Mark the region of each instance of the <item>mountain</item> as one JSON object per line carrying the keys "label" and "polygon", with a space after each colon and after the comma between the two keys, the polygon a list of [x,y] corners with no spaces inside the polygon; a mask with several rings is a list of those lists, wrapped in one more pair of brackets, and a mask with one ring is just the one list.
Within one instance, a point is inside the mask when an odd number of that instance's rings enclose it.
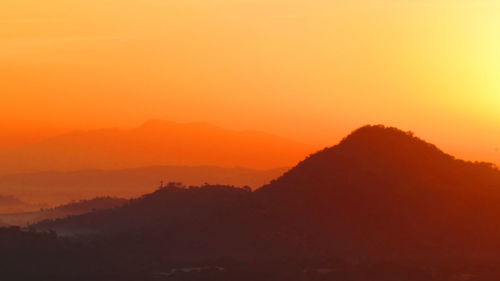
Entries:
{"label": "mountain", "polygon": [[254,192],[231,187],[211,186],[184,188],[174,184],[130,202],[122,207],[54,221],[46,221],[32,227],[42,230],[52,229],[62,233],[97,233],[129,241],[139,236],[147,240],[141,247],[149,248],[168,253],[170,259],[195,260],[216,260],[225,256],[237,260],[256,260],[298,256],[302,258],[340,257],[351,260],[435,261],[440,260],[499,260],[500,241],[500,171],[491,164],[468,162],[456,159],[408,132],[385,126],[367,126],[356,130],[337,145],[318,152],[308,157],[282,176]]}
{"label": "mountain", "polygon": [[121,206],[125,204],[128,200],[120,198],[108,197],[98,197],[88,200],[81,200],[62,205],[52,208],[43,208],[35,212],[24,212],[14,213],[0,214],[0,221],[6,225],[25,226],[45,220],[61,218],[107,209]]}
{"label": "mountain", "polygon": [[243,168],[228,168],[209,166],[153,166],[149,167],[115,170],[90,170],[66,172],[48,172],[26,173],[0,176],[0,192],[11,194],[28,201],[49,203],[53,205],[77,199],[108,195],[129,198],[152,192],[163,181],[182,182],[188,185],[201,185],[205,183],[214,183],[241,186],[249,186],[253,188],[258,188],[284,173],[288,169],[282,168],[267,170],[259,170]]}
{"label": "mountain", "polygon": [[124,243],[139,253],[146,251],[158,256],[158,260],[200,261],[233,256],[237,260],[270,257],[278,253],[290,252],[287,246],[288,241],[282,241],[281,236],[276,234],[279,225],[271,226],[252,200],[251,189],[220,185],[206,185],[199,187],[187,187],[173,182],[152,193],[129,201],[122,207],[94,212],[62,219],[43,221],[29,227],[43,232],[54,230],[61,235],[68,236],[85,234],[102,236],[112,240],[116,248],[122,248]]}
{"label": "mountain", "polygon": [[336,146],[325,149],[310,156],[281,177],[257,191],[266,206],[272,206],[270,211],[278,220],[294,220],[293,227],[304,235],[303,240],[311,242],[307,247],[313,252],[319,251],[371,255],[430,257],[458,254],[471,256],[480,254],[484,256],[493,255],[500,244],[500,230],[497,223],[500,217],[500,172],[493,164],[460,160],[443,152],[433,145],[414,136],[412,132],[404,132],[395,128],[380,126],[365,126],[353,132]]}
{"label": "mountain", "polygon": [[74,132],[29,145],[10,150],[0,154],[0,175],[29,172],[56,171],[72,171],[90,169],[123,169],[159,165],[196,166],[205,165],[225,167],[244,167],[262,169],[270,169],[290,166],[312,151],[314,147],[265,133],[250,131],[235,131],[223,129],[206,123],[179,123],[157,120],[151,120],[139,127],[125,130],[109,129]]}

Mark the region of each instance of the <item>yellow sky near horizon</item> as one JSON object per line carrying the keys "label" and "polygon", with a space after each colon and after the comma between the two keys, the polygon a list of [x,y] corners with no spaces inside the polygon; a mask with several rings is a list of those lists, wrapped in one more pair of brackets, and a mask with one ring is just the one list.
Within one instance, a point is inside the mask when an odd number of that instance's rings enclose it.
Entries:
{"label": "yellow sky near horizon", "polygon": [[110,127],[130,127],[152,118],[180,121],[206,121],[228,128],[261,130],[315,144],[332,145],[351,130],[368,123],[381,123],[415,131],[418,135],[463,158],[500,162],[500,0],[361,0],[343,1],[321,0],[78,0],[0,0],[0,145],[10,146],[74,129]]}

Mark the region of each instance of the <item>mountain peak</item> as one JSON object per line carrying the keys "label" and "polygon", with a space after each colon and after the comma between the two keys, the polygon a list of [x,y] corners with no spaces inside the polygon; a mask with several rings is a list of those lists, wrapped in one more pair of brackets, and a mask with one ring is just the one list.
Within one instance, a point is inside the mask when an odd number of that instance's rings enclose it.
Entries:
{"label": "mountain peak", "polygon": [[[274,186],[321,186],[330,187],[345,184],[346,186],[355,185],[354,182],[363,180],[370,181],[399,182],[410,182],[410,178],[415,181],[427,181],[431,182],[440,177],[454,178],[446,171],[462,165],[465,161],[457,160],[452,156],[443,152],[434,145],[414,136],[412,132],[406,132],[397,128],[380,125],[367,125],[355,130],[341,141],[338,145],[330,147],[311,155],[273,183],[262,188],[268,190]],[[360,182],[358,186],[368,186],[367,182]]]}
{"label": "mountain peak", "polygon": [[397,128],[381,125],[366,125],[354,131],[341,141],[337,146],[338,148],[351,152],[355,150],[364,153],[382,152],[392,154],[430,154],[441,157],[447,155],[434,145],[416,137],[412,131],[404,131]]}
{"label": "mountain peak", "polygon": [[340,145],[343,145],[355,142],[366,142],[371,143],[378,140],[385,141],[400,141],[417,140],[423,141],[414,136],[413,132],[410,131],[406,132],[397,128],[379,124],[377,125],[367,125],[359,128],[355,130],[346,137],[340,142]]}

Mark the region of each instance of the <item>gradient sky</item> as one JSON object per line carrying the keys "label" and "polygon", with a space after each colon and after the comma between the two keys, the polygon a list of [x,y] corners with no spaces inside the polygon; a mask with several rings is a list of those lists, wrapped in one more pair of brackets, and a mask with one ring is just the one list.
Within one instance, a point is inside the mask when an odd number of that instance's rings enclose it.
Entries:
{"label": "gradient sky", "polygon": [[261,130],[315,144],[332,145],[354,128],[369,123],[381,123],[409,130],[460,157],[500,162],[500,0],[248,0],[0,0],[0,148],[17,145],[73,129],[134,126],[152,118],[180,121],[206,121],[228,128]]}

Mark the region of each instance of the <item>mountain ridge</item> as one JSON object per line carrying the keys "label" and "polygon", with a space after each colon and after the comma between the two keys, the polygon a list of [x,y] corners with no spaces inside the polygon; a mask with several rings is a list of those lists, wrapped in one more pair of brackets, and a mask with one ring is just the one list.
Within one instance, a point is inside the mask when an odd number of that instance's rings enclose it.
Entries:
{"label": "mountain ridge", "polygon": [[226,167],[232,167],[236,166],[260,169],[269,169],[290,166],[314,149],[314,145],[309,145],[264,133],[248,131],[236,131],[225,129],[206,123],[180,123],[164,121],[149,121],[138,127],[130,129],[109,129],[78,131],[55,137],[34,144],[16,148],[2,153],[0,160],[0,175],[27,172],[39,172],[51,170],[60,171],[65,171],[91,169],[121,169],[157,165],[172,165],[193,166],[206,165]]}

